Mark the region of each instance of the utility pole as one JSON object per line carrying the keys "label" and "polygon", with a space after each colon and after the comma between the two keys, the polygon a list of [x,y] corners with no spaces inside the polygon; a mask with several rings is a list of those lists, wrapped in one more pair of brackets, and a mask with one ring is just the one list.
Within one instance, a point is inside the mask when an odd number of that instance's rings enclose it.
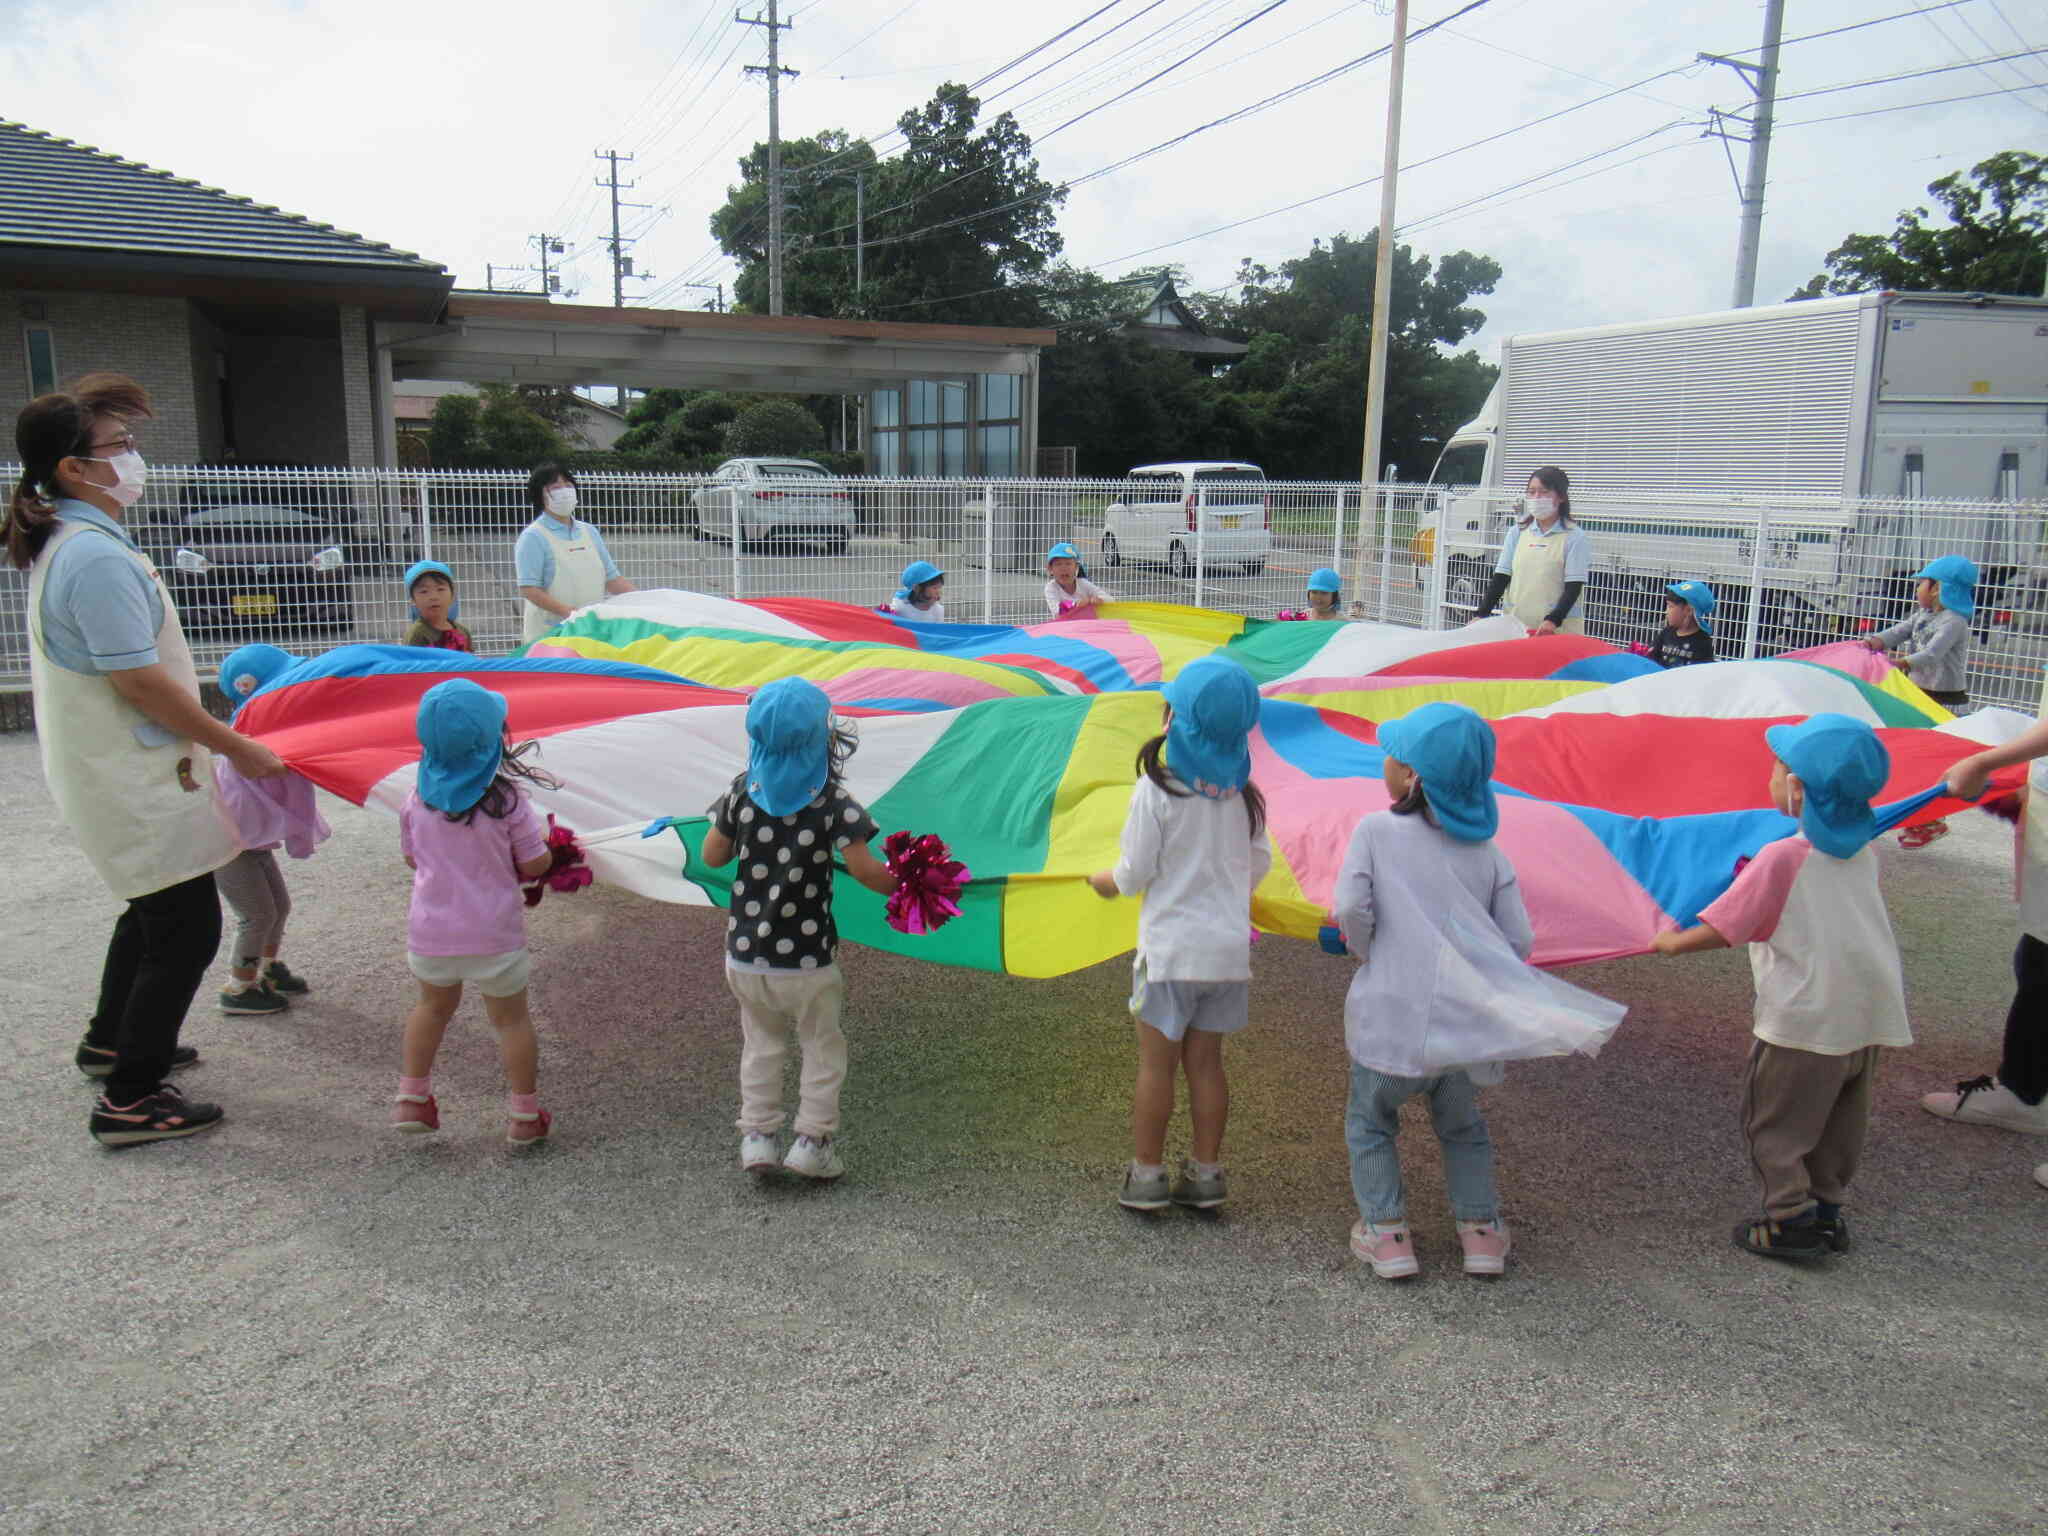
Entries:
{"label": "utility pole", "polygon": [[857,170],[855,174],[856,188],[856,245],[856,301],[860,297],[864,282],[864,171]]}
{"label": "utility pole", "polygon": [[529,243],[537,248],[540,263],[541,291],[543,295],[551,296],[561,291],[560,277],[553,269],[551,258],[565,255],[568,248],[562,236],[540,233],[529,237]]}
{"label": "utility pole", "polygon": [[[631,257],[625,254],[625,246],[631,242],[622,237],[620,219],[621,207],[649,208],[653,205],[621,202],[619,193],[635,186],[632,182],[620,183],[617,169],[621,160],[631,162],[634,156],[612,151],[594,151],[594,158],[608,161],[609,175],[595,183],[599,188],[609,188],[611,211],[611,234],[608,243],[612,257],[614,308],[623,308],[623,281],[634,276]],[[622,413],[626,408],[627,387],[622,383],[615,386],[618,408]],[[641,273],[636,276],[643,281],[653,274]]]}
{"label": "utility pole", "polygon": [[714,284],[700,283],[685,283],[678,285],[682,288],[713,291],[716,297],[709,307],[711,312],[722,312],[724,308],[723,295],[723,283]]}
{"label": "utility pole", "polygon": [[783,315],[783,192],[779,128],[779,87],[781,76],[796,77],[799,71],[782,67],[779,58],[779,32],[790,29],[792,23],[777,20],[777,0],[767,0],[766,17],[746,18],[735,10],[735,23],[768,28],[768,62],[766,66],[745,66],[743,72],[767,76],[769,103],[769,230],[768,243],[770,315]]}
{"label": "utility pole", "polygon": [[[1387,96],[1384,152],[1369,359],[1360,509],[1360,539],[1365,538],[1365,502],[1380,476],[1393,273],[1396,200],[1408,10],[1408,0],[1394,0],[1394,15]],[[1362,549],[1353,555],[1353,579],[1361,568]]]}
{"label": "utility pole", "polygon": [[[1741,188],[1741,218],[1731,307],[1744,308],[1753,305],[1778,72],[1778,60],[1783,17],[1783,0],[1766,0],[1763,40],[1758,64],[1702,53],[1696,56],[1701,61],[1725,65],[1738,71],[1757,97],[1749,124],[1747,169]],[[1710,133],[1726,140],[1735,137],[1719,127],[1725,115],[1717,113]]]}

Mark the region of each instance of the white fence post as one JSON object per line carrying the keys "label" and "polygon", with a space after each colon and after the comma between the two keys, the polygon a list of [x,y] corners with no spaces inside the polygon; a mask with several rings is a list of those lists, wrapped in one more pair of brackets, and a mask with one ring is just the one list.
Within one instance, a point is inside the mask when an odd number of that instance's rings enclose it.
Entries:
{"label": "white fence post", "polygon": [[1447,490],[1439,496],[1436,531],[1432,543],[1430,566],[1426,580],[1426,627],[1436,632],[1445,629],[1448,623],[1445,611],[1449,534],[1449,495]]}
{"label": "white fence post", "polygon": [[1762,615],[1765,604],[1765,571],[1769,532],[1769,506],[1758,507],[1750,574],[1750,596],[1743,656],[1746,661],[1756,659],[1759,653]]}
{"label": "white fence post", "polygon": [[1379,488],[1380,508],[1379,525],[1381,533],[1378,616],[1381,623],[1388,622],[1391,596],[1390,588],[1392,539],[1391,488],[1384,484]]}
{"label": "white fence post", "polygon": [[995,553],[994,523],[996,513],[993,484],[987,482],[983,483],[982,595],[982,623],[993,624],[993,572]]}
{"label": "white fence post", "polygon": [[433,559],[433,553],[429,484],[426,475],[417,478],[417,491],[421,555],[421,559]]}
{"label": "white fence post", "polygon": [[1209,513],[1200,490],[1195,493],[1196,501],[1195,555],[1195,575],[1191,606],[1198,608],[1204,607],[1205,574],[1206,528]]}
{"label": "white fence post", "polygon": [[743,525],[739,510],[739,492],[735,491],[730,503],[730,523],[731,575],[732,599],[738,601],[744,598],[742,547]]}

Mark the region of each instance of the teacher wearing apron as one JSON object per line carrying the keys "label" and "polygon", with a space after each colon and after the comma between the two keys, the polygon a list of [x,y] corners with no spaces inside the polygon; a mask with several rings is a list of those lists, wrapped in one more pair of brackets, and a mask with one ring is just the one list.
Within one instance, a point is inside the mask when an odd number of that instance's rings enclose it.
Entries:
{"label": "teacher wearing apron", "polygon": [[197,1052],[178,1043],[186,1012],[218,948],[222,920],[213,874],[241,850],[215,799],[211,753],[225,755],[246,777],[270,777],[286,771],[274,752],[213,719],[200,702],[198,679],[177,612],[156,570],[121,525],[124,513],[141,495],[147,471],[128,426],[151,414],[145,391],[126,376],[102,373],[82,378],[72,392],[40,396],[19,413],[15,438],[22,471],[4,522],[8,557],[29,575],[26,608],[34,708],[45,777],[60,814],[98,877],[125,904],[107,949],[97,1007],[74,1059],[81,1070],[105,1084],[88,1117],[92,1136],[114,1146],[186,1136],[220,1122],[220,1107],[187,1100],[164,1079],[197,1060]]}
{"label": "teacher wearing apron", "polygon": [[1504,611],[1538,637],[1562,632],[1584,634],[1584,622],[1576,607],[1590,573],[1591,542],[1571,517],[1568,476],[1561,469],[1545,466],[1532,473],[1526,489],[1524,517],[1504,543],[1486,596],[1474,618],[1486,617],[1505,601]]}
{"label": "teacher wearing apron", "polygon": [[593,526],[576,518],[577,492],[573,474],[554,463],[539,465],[529,476],[527,496],[538,515],[520,534],[515,547],[515,572],[523,602],[522,644],[539,639],[576,610],[599,601],[605,595],[634,591],[633,584],[622,576],[601,535]]}

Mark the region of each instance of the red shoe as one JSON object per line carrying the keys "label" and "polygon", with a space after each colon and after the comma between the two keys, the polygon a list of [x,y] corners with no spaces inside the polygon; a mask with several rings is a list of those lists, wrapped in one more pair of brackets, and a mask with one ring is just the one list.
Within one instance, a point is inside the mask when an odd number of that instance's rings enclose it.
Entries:
{"label": "red shoe", "polygon": [[1918,824],[1904,828],[1899,833],[1898,842],[1901,848],[1910,850],[1923,848],[1947,835],[1950,829],[1946,820]]}
{"label": "red shoe", "polygon": [[423,1096],[400,1095],[396,1101],[390,1121],[391,1128],[401,1133],[418,1134],[439,1130],[438,1105],[433,1095]]}
{"label": "red shoe", "polygon": [[548,1137],[552,1121],[551,1113],[541,1109],[532,1117],[513,1115],[508,1122],[507,1142],[514,1146],[528,1146],[543,1141]]}

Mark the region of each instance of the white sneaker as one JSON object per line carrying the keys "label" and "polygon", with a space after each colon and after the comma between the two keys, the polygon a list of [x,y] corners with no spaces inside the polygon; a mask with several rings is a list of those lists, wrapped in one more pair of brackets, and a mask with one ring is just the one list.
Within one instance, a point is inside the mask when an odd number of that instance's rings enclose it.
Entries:
{"label": "white sneaker", "polygon": [[2026,1134],[2048,1135],[2048,1101],[2030,1107],[2007,1087],[1987,1075],[1958,1083],[1956,1090],[1923,1095],[1921,1102],[1923,1109],[1939,1117],[1966,1123],[1983,1124]]}
{"label": "white sneaker", "polygon": [[740,1161],[743,1171],[758,1172],[772,1170],[780,1164],[776,1138],[770,1133],[750,1132],[743,1135],[740,1151]]}
{"label": "white sneaker", "polygon": [[803,1177],[822,1181],[836,1179],[843,1174],[844,1168],[832,1139],[798,1135],[781,1162],[784,1169]]}

